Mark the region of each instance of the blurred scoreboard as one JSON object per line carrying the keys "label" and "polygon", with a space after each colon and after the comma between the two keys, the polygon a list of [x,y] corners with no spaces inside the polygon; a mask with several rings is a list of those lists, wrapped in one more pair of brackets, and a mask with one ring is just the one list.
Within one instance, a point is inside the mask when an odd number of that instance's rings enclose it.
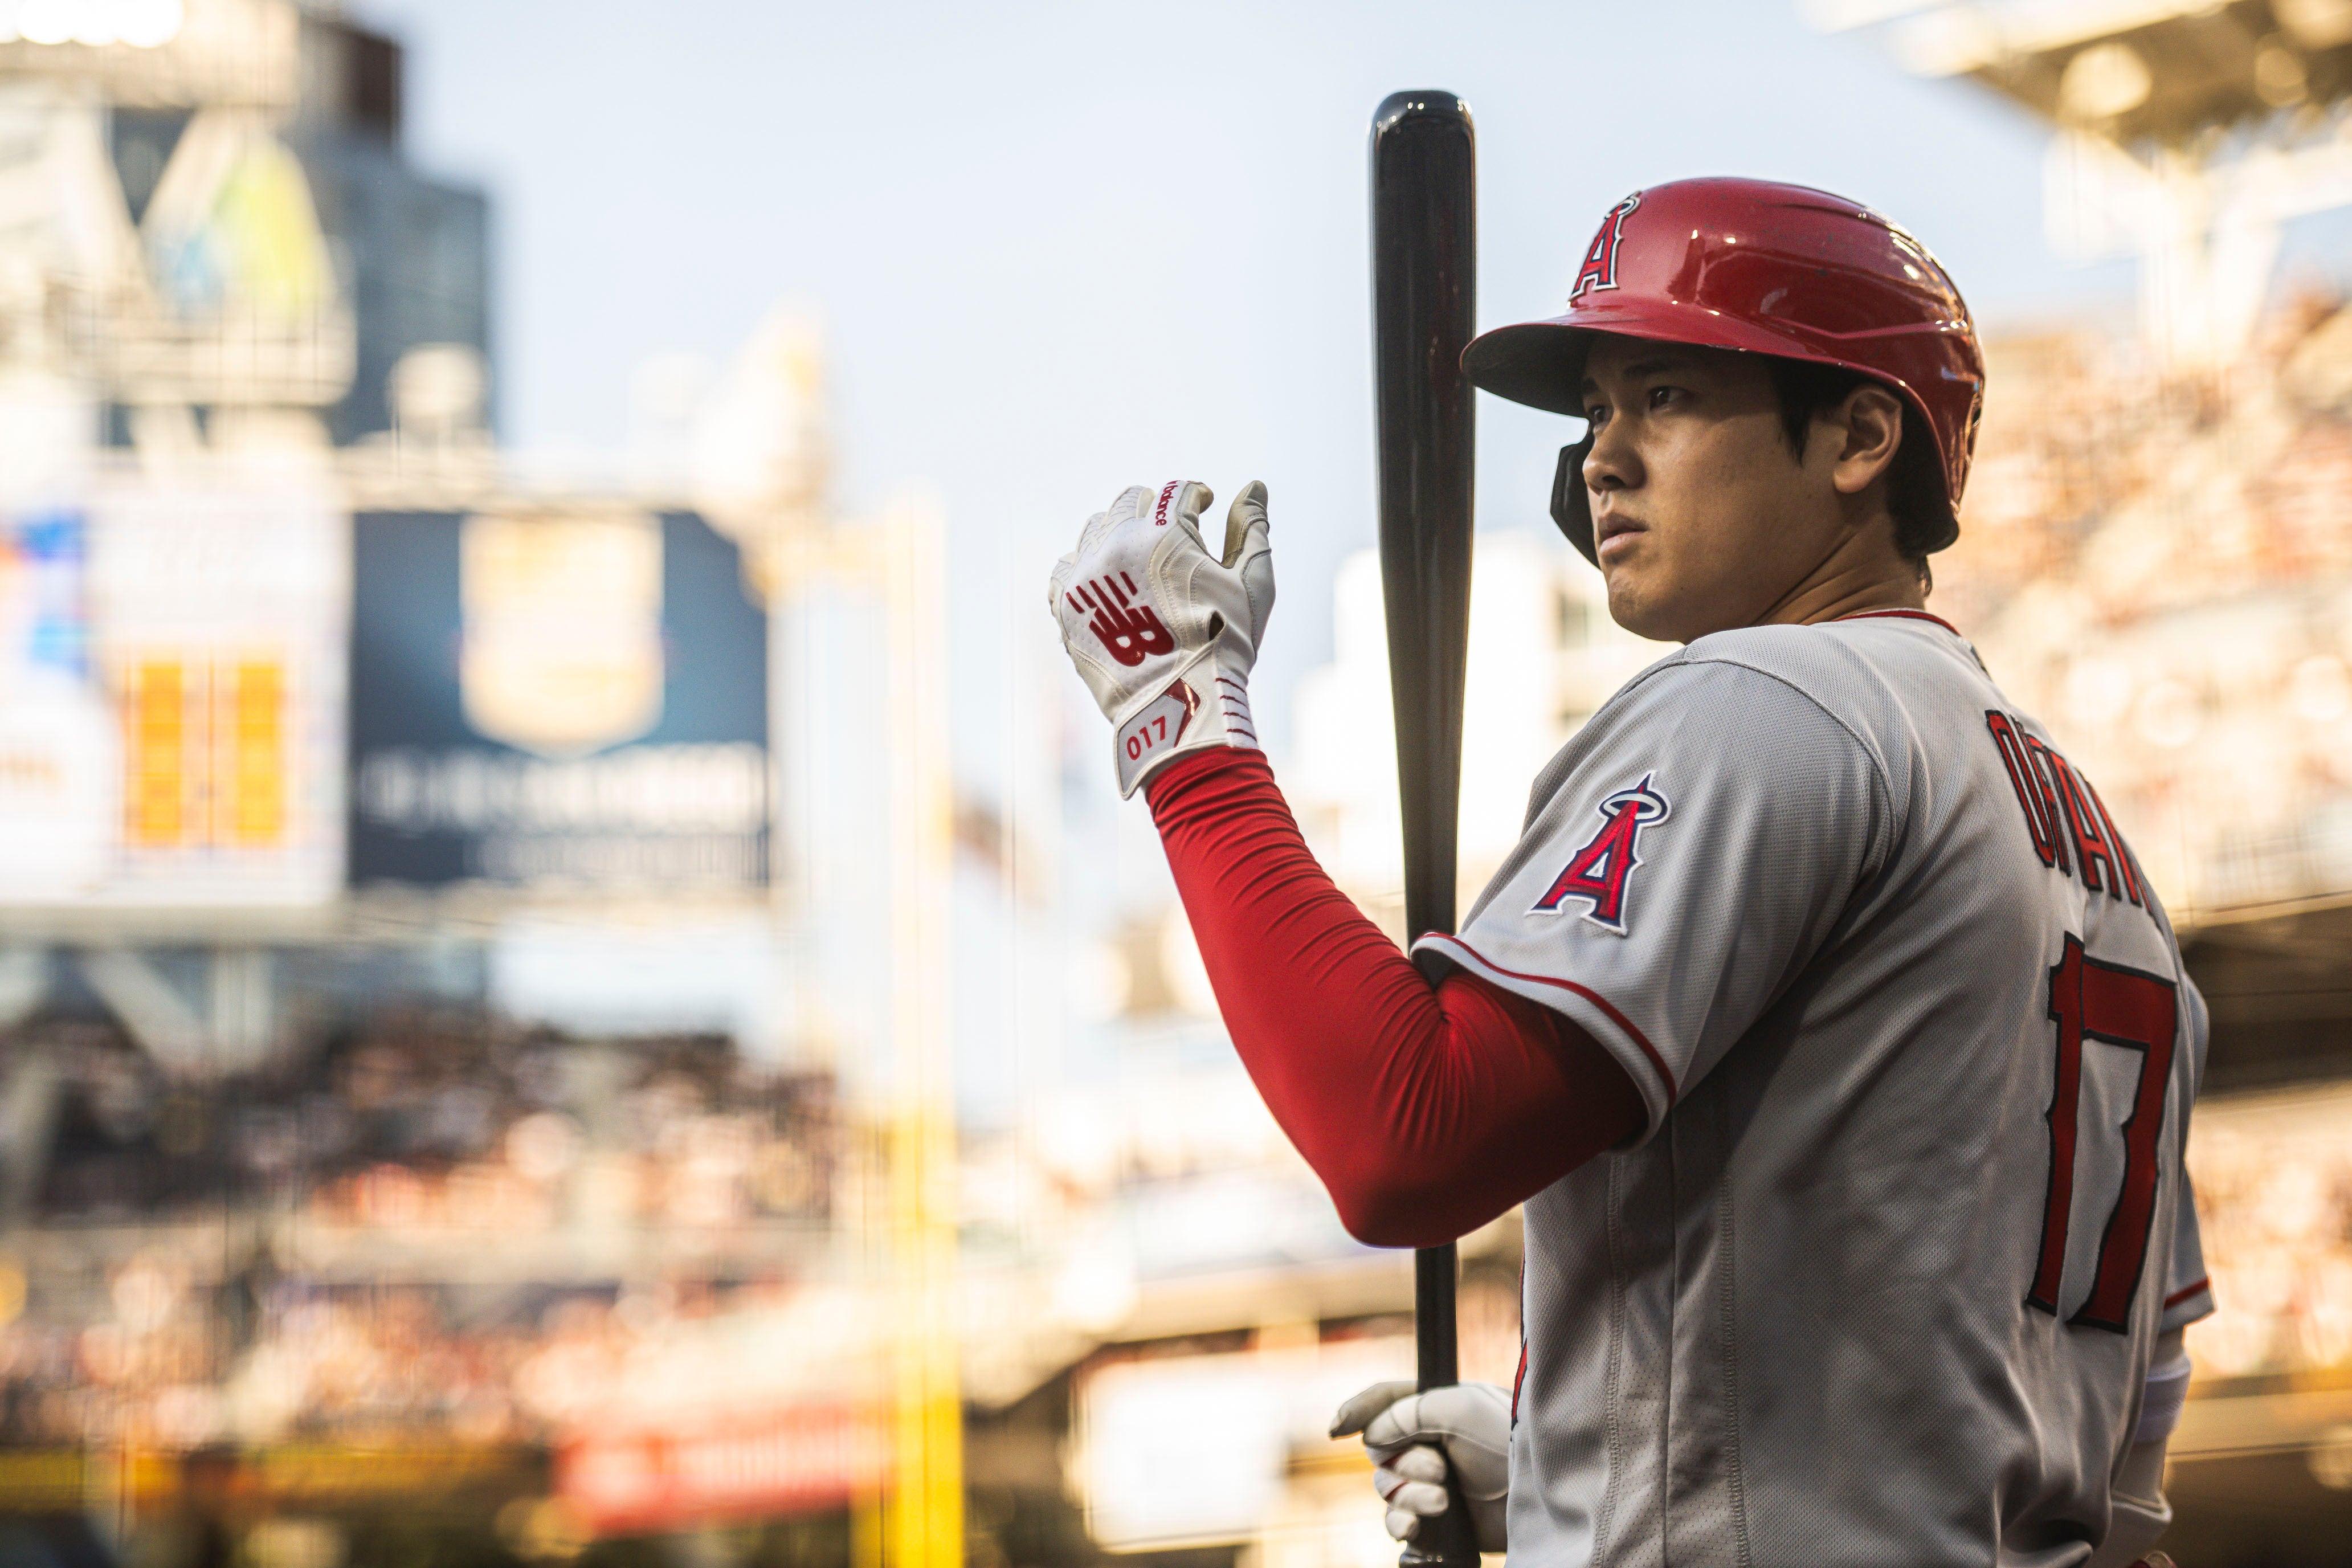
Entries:
{"label": "blurred scoreboard", "polygon": [[324,489],[145,485],[125,480],[58,501],[0,506],[0,908],[29,911],[302,910],[331,906],[349,887],[464,885],[593,896],[726,892],[767,885],[771,802],[765,611],[744,589],[739,549],[693,515],[590,506],[352,514]]}
{"label": "blurred scoreboard", "polygon": [[123,487],[79,501],[0,513],[0,903],[16,906],[304,906],[332,899],[342,875],[342,733],[349,555],[344,515],[325,496],[280,488],[261,491]]}
{"label": "blurred scoreboard", "polygon": [[353,519],[354,591],[351,642],[349,875],[352,887],[475,885],[586,893],[719,892],[764,887],[768,872],[770,790],[766,614],[746,591],[739,550],[696,516],[612,507],[517,507],[465,513],[365,512]]}

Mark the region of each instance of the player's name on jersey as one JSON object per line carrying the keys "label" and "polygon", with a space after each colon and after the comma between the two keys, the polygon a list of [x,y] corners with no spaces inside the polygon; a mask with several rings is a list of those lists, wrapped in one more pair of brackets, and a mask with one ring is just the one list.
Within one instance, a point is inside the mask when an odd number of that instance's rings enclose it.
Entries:
{"label": "player's name on jersey", "polygon": [[1988,710],[1985,723],[2008,771],[2035,853],[2044,865],[2063,875],[2080,878],[2086,889],[2145,908],[2145,879],[2104,804],[2085,777],[2061,753],[2027,730],[2022,721],[1998,710]]}

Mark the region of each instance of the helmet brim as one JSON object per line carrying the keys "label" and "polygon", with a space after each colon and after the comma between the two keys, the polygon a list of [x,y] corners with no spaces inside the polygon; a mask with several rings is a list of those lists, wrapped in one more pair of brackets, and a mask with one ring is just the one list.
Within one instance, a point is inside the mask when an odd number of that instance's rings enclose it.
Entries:
{"label": "helmet brim", "polygon": [[1580,381],[1593,337],[1603,334],[1754,353],[1819,363],[1842,363],[1911,393],[1881,370],[1822,353],[1820,346],[1702,308],[1652,303],[1581,305],[1562,317],[1504,326],[1479,335],[1466,346],[1460,363],[1472,384],[1507,400],[1555,413],[1580,416],[1583,412]]}

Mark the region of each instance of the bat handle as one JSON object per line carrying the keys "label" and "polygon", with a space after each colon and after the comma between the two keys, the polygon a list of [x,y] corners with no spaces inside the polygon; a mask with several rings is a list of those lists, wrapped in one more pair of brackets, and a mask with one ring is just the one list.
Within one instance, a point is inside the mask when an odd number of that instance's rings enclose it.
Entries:
{"label": "bat handle", "polygon": [[[1457,1263],[1455,1245],[1451,1244],[1415,1250],[1415,1320],[1418,1385],[1424,1391],[1459,1382],[1455,1304]],[[1449,1505],[1444,1513],[1421,1519],[1413,1538],[1401,1552],[1400,1568],[1477,1568],[1480,1559],[1474,1523],[1456,1473],[1448,1459],[1446,1485]]]}
{"label": "bat handle", "polygon": [[1399,1557],[1400,1568],[1477,1568],[1482,1559],[1475,1540],[1475,1527],[1458,1480],[1449,1463],[1446,1485],[1449,1506],[1444,1513],[1420,1519],[1413,1539],[1405,1544]]}

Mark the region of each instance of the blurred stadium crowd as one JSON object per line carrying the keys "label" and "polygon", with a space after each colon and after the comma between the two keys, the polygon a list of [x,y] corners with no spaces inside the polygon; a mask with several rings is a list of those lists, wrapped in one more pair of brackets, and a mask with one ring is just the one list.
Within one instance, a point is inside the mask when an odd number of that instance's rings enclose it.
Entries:
{"label": "blurred stadium crowd", "polygon": [[2199,1375],[2208,1381],[2352,1370],[2352,1147],[2342,1135],[2352,1100],[2341,1093],[2218,1106],[2200,1121],[2191,1166],[2212,1277],[2228,1300],[2195,1337]]}
{"label": "blurred stadium crowd", "polygon": [[2187,924],[2218,909],[2313,895],[2346,885],[2352,849],[2338,806],[2352,781],[2352,648],[2345,633],[2352,558],[2342,503],[2352,472],[2352,316],[2335,295],[2311,289],[2276,313],[2247,353],[2220,369],[2163,374],[2134,342],[2077,333],[1995,342],[1986,420],[1961,542],[1938,563],[1937,604],[1967,626],[2021,703],[2063,729],[2112,805],[2137,827],[2133,839]]}
{"label": "blurred stadium crowd", "polygon": [[[393,1009],[295,1067],[193,1086],[168,1082],[126,1042],[100,1028],[33,1024],[12,1031],[11,1050],[38,1050],[58,1079],[52,1151],[19,1224],[37,1228],[36,1289],[16,1262],[2,1279],[16,1314],[0,1332],[0,1443],[107,1441],[182,1447],[232,1438],[427,1436],[476,1443],[543,1438],[594,1383],[585,1369],[670,1323],[760,1301],[776,1279],[710,1276],[710,1258],[750,1232],[820,1236],[827,1226],[840,1135],[828,1080],[754,1073],[723,1038],[639,1039],[585,1047],[496,1020],[416,1009]],[[570,1230],[586,1231],[642,1283],[625,1289],[534,1279]]]}

